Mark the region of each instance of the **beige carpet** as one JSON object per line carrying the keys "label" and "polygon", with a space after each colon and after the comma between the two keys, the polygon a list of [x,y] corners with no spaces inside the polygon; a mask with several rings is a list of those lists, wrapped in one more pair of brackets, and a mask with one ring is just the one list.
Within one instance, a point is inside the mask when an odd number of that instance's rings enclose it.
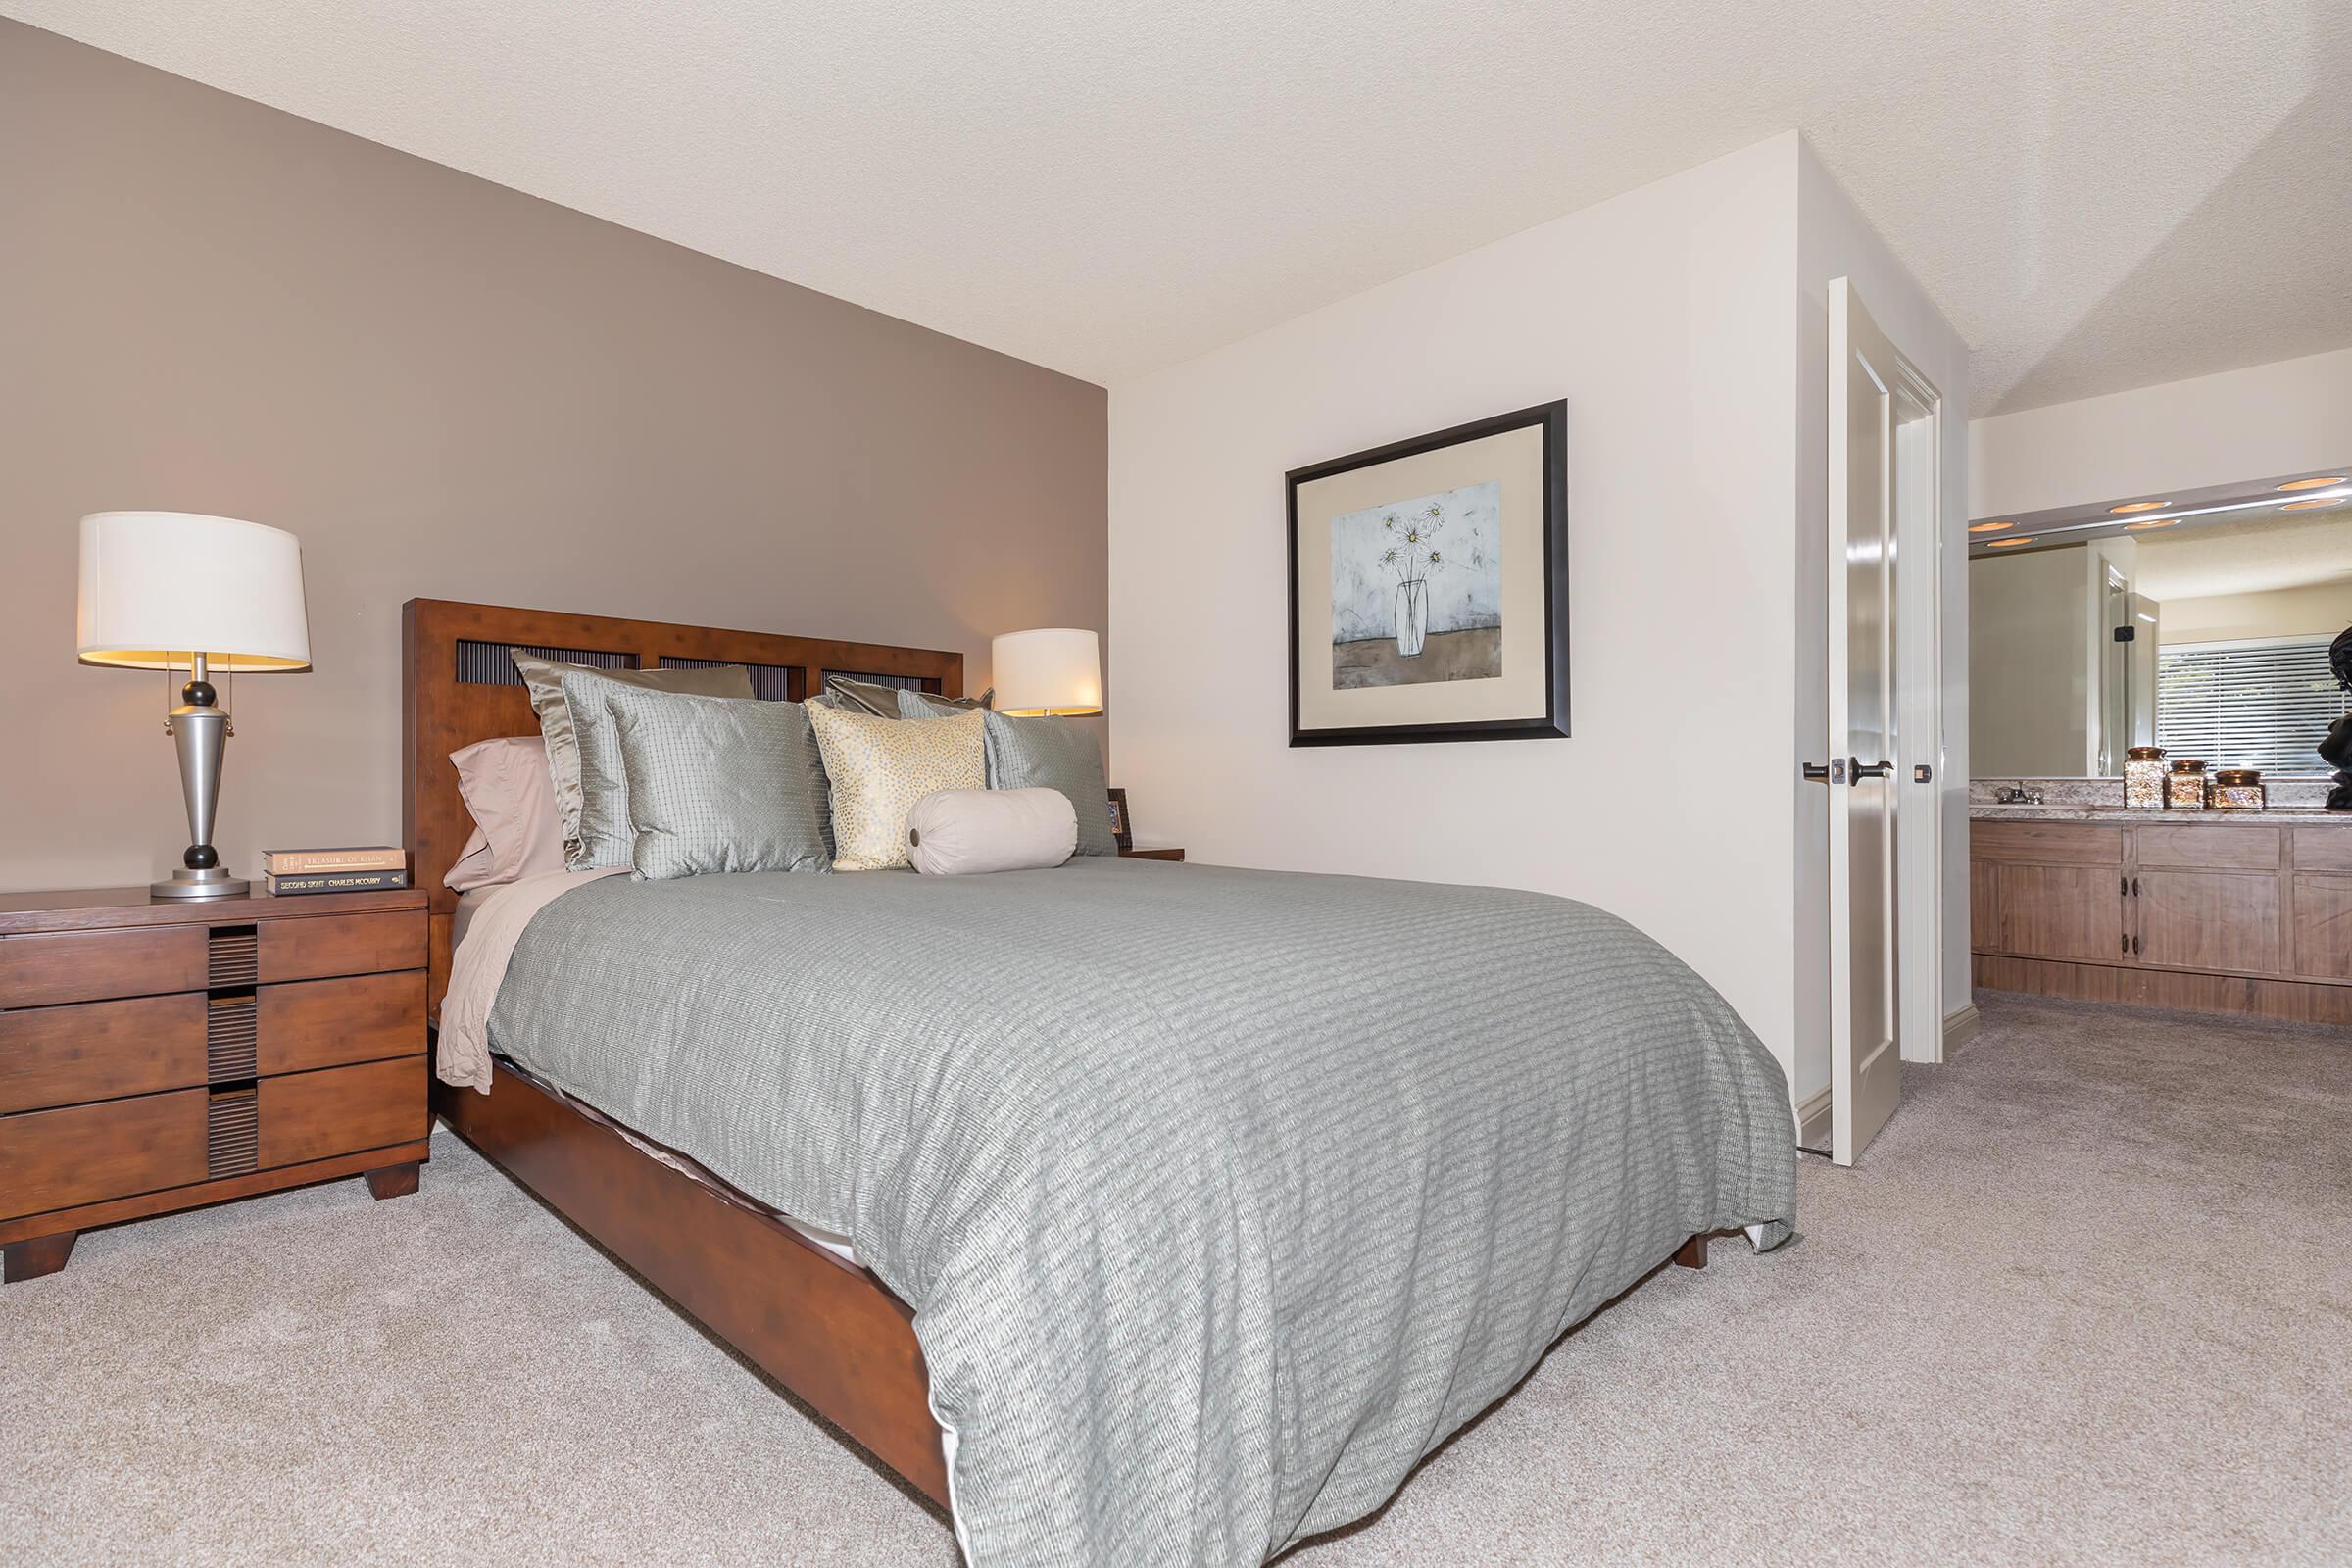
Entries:
{"label": "beige carpet", "polygon": [[[2342,1033],[1984,998],[1985,1031],[1949,1067],[1913,1072],[1904,1108],[1858,1171],[1804,1162],[1800,1244],[1771,1258],[1721,1244],[1703,1275],[1670,1270],[1565,1341],[1518,1393],[1426,1465],[1382,1517],[1295,1553],[1297,1568],[1593,1563],[2347,1563],[2352,1546],[2352,1042]],[[12,1563],[952,1564],[957,1556],[942,1521],[445,1133],[418,1196],[373,1205],[357,1181],[87,1236],[65,1274],[0,1289],[0,1557]]]}

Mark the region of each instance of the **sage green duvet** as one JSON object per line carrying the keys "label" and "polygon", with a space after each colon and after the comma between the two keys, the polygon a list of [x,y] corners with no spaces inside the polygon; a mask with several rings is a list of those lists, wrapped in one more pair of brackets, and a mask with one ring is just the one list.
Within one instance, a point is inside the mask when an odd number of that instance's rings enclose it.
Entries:
{"label": "sage green duvet", "polygon": [[950,1429],[957,1534],[978,1568],[1246,1564],[1379,1507],[1422,1456],[1520,1379],[1553,1340],[1697,1232],[1744,1225],[1775,1246],[1793,1220],[1794,1157],[1788,1092],[1777,1064],[1718,995],[1658,944],[1593,907],[1530,893],[1082,858],[1052,870],[936,879],[906,872],[727,874],[650,883],[611,877],[564,894],[534,917],[514,952],[490,1021],[495,1050],[794,1218],[849,1236],[860,1261],[914,1307],[938,1417]]}

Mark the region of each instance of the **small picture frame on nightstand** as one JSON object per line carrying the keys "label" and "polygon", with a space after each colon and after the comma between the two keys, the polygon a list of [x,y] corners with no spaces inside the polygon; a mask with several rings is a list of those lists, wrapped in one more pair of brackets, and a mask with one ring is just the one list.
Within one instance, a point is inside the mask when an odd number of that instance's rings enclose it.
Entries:
{"label": "small picture frame on nightstand", "polygon": [[1111,786],[1108,790],[1108,810],[1116,847],[1123,852],[1133,849],[1132,823],[1125,789]]}

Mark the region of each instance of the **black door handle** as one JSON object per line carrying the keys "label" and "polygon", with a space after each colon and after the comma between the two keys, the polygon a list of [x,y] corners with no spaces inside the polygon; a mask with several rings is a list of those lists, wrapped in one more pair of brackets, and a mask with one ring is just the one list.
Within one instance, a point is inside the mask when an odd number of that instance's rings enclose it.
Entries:
{"label": "black door handle", "polygon": [[1874,763],[1865,763],[1856,759],[1848,759],[1850,781],[1857,783],[1866,777],[1887,778],[1891,776],[1894,764],[1890,761],[1884,760]]}

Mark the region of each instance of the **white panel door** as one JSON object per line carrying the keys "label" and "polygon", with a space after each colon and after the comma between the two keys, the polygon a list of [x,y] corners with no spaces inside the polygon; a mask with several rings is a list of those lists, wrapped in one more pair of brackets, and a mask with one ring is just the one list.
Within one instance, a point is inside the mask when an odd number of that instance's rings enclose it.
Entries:
{"label": "white panel door", "polygon": [[1899,1098],[1895,819],[1897,748],[1894,730],[1896,482],[1899,359],[1842,277],[1831,283],[1828,740],[1833,760],[1829,827],[1832,1155],[1836,1164],[1850,1165],[1892,1114]]}

